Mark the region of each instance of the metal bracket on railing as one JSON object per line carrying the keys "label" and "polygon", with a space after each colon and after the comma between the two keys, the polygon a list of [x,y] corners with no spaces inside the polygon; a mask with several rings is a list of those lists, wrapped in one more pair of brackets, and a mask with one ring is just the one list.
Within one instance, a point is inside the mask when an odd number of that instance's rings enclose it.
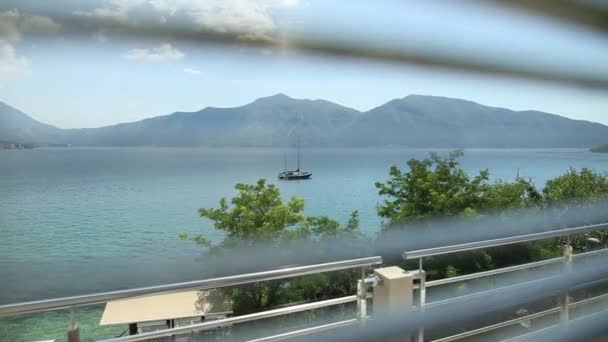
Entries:
{"label": "metal bracket on railing", "polygon": [[380,280],[376,275],[371,274],[364,278],[359,280],[357,284],[357,314],[358,318],[363,325],[367,319],[367,297],[369,290],[378,285]]}
{"label": "metal bracket on railing", "polygon": [[[419,269],[415,272],[417,272],[416,280],[417,279],[419,284],[418,287],[418,292],[419,296],[418,301],[418,309],[421,314],[423,314],[425,310],[426,300],[426,273],[423,268],[423,262],[422,257],[419,261]],[[418,342],[424,342],[424,327],[425,326],[421,325],[418,330],[417,338],[416,338]]]}
{"label": "metal bracket on railing", "polygon": [[365,284],[368,289],[370,289],[378,285],[381,280],[380,278],[373,274],[369,274],[364,280],[363,278],[363,283]]}
{"label": "metal bracket on railing", "polygon": [[[560,305],[561,309],[560,316],[560,320],[563,325],[567,325],[569,321],[569,313],[570,299],[569,294],[567,289],[564,289],[560,297]],[[563,272],[566,276],[572,271],[573,249],[570,244],[570,237],[568,237],[568,244],[564,246],[563,250],[564,264]]]}

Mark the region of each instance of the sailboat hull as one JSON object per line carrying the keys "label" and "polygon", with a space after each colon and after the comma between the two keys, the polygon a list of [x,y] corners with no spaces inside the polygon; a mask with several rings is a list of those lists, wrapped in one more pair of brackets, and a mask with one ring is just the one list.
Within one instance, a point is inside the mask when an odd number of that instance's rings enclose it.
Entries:
{"label": "sailboat hull", "polygon": [[285,172],[283,172],[279,173],[278,178],[282,180],[293,180],[310,179],[313,173],[309,172],[288,171]]}

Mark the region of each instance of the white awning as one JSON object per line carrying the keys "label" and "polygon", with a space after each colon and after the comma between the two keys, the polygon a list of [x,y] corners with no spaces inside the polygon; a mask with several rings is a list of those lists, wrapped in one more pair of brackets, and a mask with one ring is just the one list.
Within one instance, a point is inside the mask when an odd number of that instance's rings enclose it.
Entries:
{"label": "white awning", "polygon": [[112,301],[107,303],[99,325],[120,325],[132,323],[136,323],[177,319],[228,314],[232,312],[232,307],[230,302],[224,295],[217,291],[189,291],[155,295],[145,296]]}

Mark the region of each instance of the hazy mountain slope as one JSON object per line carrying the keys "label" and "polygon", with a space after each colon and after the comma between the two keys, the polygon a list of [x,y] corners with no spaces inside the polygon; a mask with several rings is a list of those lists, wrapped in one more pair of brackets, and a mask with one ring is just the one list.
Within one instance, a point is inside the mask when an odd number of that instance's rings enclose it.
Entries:
{"label": "hazy mountain slope", "polygon": [[349,127],[350,135],[343,139],[351,144],[359,146],[376,145],[388,145],[418,147],[589,147],[608,141],[608,127],[600,124],[570,119],[537,111],[513,111],[506,109],[489,107],[465,100],[431,96],[410,95],[404,98],[390,101],[365,113]]}
{"label": "hazy mountain slope", "polygon": [[62,133],[60,129],[49,125],[38,122],[24,113],[0,101],[0,140],[5,141],[12,141],[22,143],[51,143],[61,138]]}
{"label": "hazy mountain slope", "polygon": [[298,100],[280,94],[270,97],[262,98],[242,107],[230,108],[206,108],[198,112],[188,113],[179,112],[166,116],[158,117],[137,122],[93,129],[81,129],[68,131],[69,139],[83,145],[118,145],[207,146],[283,146],[294,143],[299,135],[304,145],[330,145],[341,137],[343,128],[352,122],[360,113],[355,110],[326,101]]}
{"label": "hazy mountain slope", "polygon": [[0,140],[40,143],[58,143],[91,146],[287,146],[295,144],[298,139],[306,146],[354,146],[455,147],[591,147],[608,143],[608,127],[600,124],[575,120],[536,111],[513,111],[506,109],[489,107],[465,100],[431,96],[412,95],[401,99],[396,99],[364,113],[323,100],[298,100],[280,94],[274,96],[262,98],[244,106],[232,108],[206,108],[200,111],[191,113],[179,112],[136,122],[98,128],[61,130],[38,122],[15,109],[4,104],[0,105]]}

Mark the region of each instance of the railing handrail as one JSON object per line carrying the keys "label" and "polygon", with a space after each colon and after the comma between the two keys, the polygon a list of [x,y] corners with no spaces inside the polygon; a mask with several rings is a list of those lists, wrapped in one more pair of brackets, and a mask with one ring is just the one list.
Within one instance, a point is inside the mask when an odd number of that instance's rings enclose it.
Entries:
{"label": "railing handrail", "polygon": [[466,243],[453,245],[436,247],[411,251],[403,252],[403,259],[408,260],[423,258],[425,257],[441,255],[487,248],[545,239],[550,238],[572,235],[592,231],[608,229],[608,223],[603,223],[599,224],[589,225],[584,226],[554,230],[549,231],[495,239],[486,240]]}
{"label": "railing handrail", "polygon": [[426,282],[426,287],[428,288],[473,280],[508,273],[526,270],[528,269],[545,266],[559,263],[564,261],[564,256],[550,259],[513,266],[501,268],[454,277],[435,280]]}
{"label": "railing handrail", "polygon": [[[440,286],[472,280],[508,273],[527,270],[533,268],[562,263],[564,262],[564,256],[533,262],[523,264],[500,268],[453,277],[440,279],[426,282],[426,287],[428,288]],[[575,254],[572,256],[574,260],[595,255],[600,254],[608,253],[608,248],[586,252]],[[420,272],[418,271],[412,271],[410,273]]]}
{"label": "railing handrail", "polygon": [[[202,323],[140,334],[115,338],[104,340],[98,342],[133,342],[165,337],[182,334],[193,333],[214,329],[230,325],[264,319],[339,305],[351,303],[357,301],[357,296],[347,296],[328,300],[296,305],[278,309]],[[561,307],[556,307],[547,310],[488,326],[443,338],[432,342],[444,342],[457,340],[495,330],[526,321],[543,317],[560,312]],[[250,341],[271,341],[300,336],[351,325],[357,323],[358,319],[351,319],[345,321],[312,327],[257,339]],[[608,294],[606,294],[575,302],[569,305],[572,308],[585,305],[594,302],[608,298]],[[497,290],[492,290],[480,294],[487,294]]]}
{"label": "railing handrail", "polygon": [[248,342],[257,342],[278,341],[290,339],[297,337],[305,336],[325,331],[351,326],[360,322],[357,318],[351,319],[312,327],[287,332],[271,336],[262,337],[247,341]]}
{"label": "railing handrail", "polygon": [[258,272],[201,280],[130,289],[51,299],[11,304],[0,306],[0,317],[62,309],[78,306],[98,304],[114,300],[123,299],[147,295],[194,290],[204,290],[279,279],[295,277],[319,273],[343,270],[348,269],[382,264],[382,257],[378,256],[367,257],[326,263],[282,268]]}

